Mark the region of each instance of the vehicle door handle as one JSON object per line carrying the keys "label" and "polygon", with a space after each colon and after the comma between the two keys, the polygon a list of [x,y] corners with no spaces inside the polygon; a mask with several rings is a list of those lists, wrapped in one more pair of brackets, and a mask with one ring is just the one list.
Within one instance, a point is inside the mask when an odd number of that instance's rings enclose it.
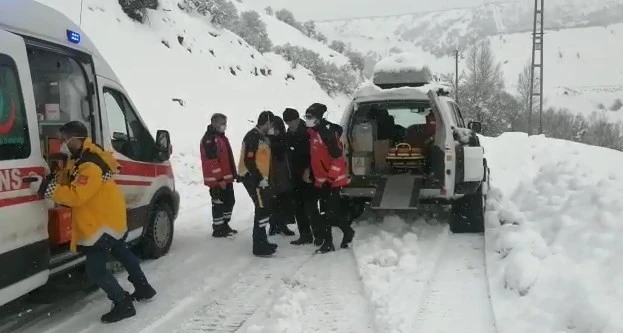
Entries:
{"label": "vehicle door handle", "polygon": [[27,176],[29,177],[24,177],[22,178],[22,182],[27,184],[36,182],[40,179],[38,177],[32,176]]}

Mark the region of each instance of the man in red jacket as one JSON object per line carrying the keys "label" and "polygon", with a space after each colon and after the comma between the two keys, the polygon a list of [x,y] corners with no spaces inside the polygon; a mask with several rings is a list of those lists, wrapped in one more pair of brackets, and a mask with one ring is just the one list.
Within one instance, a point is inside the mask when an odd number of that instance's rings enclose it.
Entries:
{"label": "man in red jacket", "polygon": [[210,194],[212,199],[213,237],[220,238],[227,237],[238,232],[229,226],[233,209],[235,202],[233,183],[237,177],[236,171],[236,167],[231,147],[228,139],[225,135],[227,123],[227,116],[216,112],[211,119],[211,123],[207,128],[206,132],[201,140],[200,149],[204,184],[210,188]]}
{"label": "man in red jacket", "polygon": [[323,236],[323,242],[316,252],[323,253],[335,251],[331,229],[332,225],[338,226],[344,234],[341,244],[341,248],[347,248],[348,244],[352,242],[355,232],[347,221],[343,218],[340,201],[340,192],[342,188],[350,183],[346,161],[343,155],[343,144],[341,138],[343,128],[322,118],[327,109],[325,105],[318,103],[313,103],[306,111],[305,117],[310,139],[311,166],[314,177],[314,185],[319,191],[320,198],[325,204],[325,212],[321,227]]}

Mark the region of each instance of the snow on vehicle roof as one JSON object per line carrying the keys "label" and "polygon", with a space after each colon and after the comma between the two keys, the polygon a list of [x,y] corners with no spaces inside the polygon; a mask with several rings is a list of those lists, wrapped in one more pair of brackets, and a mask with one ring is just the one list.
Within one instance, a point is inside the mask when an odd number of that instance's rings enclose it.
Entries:
{"label": "snow on vehicle roof", "polygon": [[[0,0],[0,29],[12,32],[17,34],[34,38],[54,43],[86,53],[92,56],[97,67],[97,74],[117,82],[119,81],[111,68],[105,61],[93,43],[75,23],[62,13],[36,1],[30,0]],[[80,42],[76,44],[68,41],[67,34],[67,29],[80,34]]]}
{"label": "snow on vehicle roof", "polygon": [[356,102],[363,102],[389,100],[428,100],[427,93],[432,90],[435,91],[442,90],[448,93],[450,92],[448,86],[437,83],[432,83],[426,84],[420,87],[404,87],[385,89],[379,87],[369,80],[362,84],[354,94],[352,99]]}
{"label": "snow on vehicle roof", "polygon": [[384,72],[387,73],[395,73],[409,71],[413,71],[420,72],[425,70],[427,66],[420,64],[420,61],[417,56],[411,53],[406,52],[397,54],[381,59],[375,66],[373,72],[376,73]]}

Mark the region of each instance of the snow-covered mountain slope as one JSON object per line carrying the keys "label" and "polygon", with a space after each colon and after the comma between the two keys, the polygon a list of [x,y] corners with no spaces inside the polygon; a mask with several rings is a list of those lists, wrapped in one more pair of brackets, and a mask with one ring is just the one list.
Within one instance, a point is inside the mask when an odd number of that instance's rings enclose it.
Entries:
{"label": "snow-covered mountain slope", "polygon": [[272,41],[275,46],[290,44],[294,46],[299,46],[313,51],[317,53],[326,60],[331,61],[338,66],[346,65],[349,61],[347,57],[331,49],[326,45],[314,39],[309,38],[297,29],[277,19],[273,16],[266,14],[264,8],[258,8],[257,5],[234,1],[234,3],[240,12],[251,10],[255,10],[260,14],[261,18],[266,25],[267,31]]}
{"label": "snow-covered mountain slope", "polygon": [[[507,133],[497,138],[483,138],[483,144],[492,169],[491,180],[493,189],[488,196],[486,223],[487,261],[493,303],[500,333],[547,332],[591,332],[614,333],[623,331],[623,321],[618,310],[623,306],[623,291],[620,282],[623,277],[623,246],[620,240],[623,236],[623,226],[620,217],[623,213],[623,172],[620,167],[623,162],[623,154],[617,151],[539,136],[529,137],[522,133]],[[513,147],[513,154],[509,153],[508,147]]]}
{"label": "snow-covered mountain slope", "polygon": [[[528,16],[527,27],[513,27],[512,22],[519,20],[511,13],[522,13],[512,8],[526,5],[522,2],[491,4],[471,9],[460,9],[424,14],[395,17],[324,22],[317,22],[318,28],[332,40],[336,39],[349,43],[354,49],[380,57],[405,51],[415,53],[436,72],[454,73],[454,50],[457,44],[462,52],[476,41],[487,38],[491,41],[496,58],[502,65],[508,91],[515,92],[518,76],[530,59],[532,45],[530,25],[533,19]],[[600,103],[608,109],[616,99],[623,97],[623,45],[619,42],[623,37],[623,23],[612,23],[621,21],[619,14],[611,20],[600,19],[592,23],[586,21],[600,13],[623,12],[623,4],[605,0],[601,2],[567,5],[567,1],[548,2],[549,6],[557,6],[571,12],[557,23],[556,15],[563,13],[550,9],[546,17],[546,34],[544,42],[544,62],[545,66],[544,85],[547,106],[566,107],[573,111],[588,114],[597,110]],[[623,113],[608,112],[612,119],[623,119]],[[464,57],[459,67],[464,67]]]}
{"label": "snow-covered mountain slope", "polygon": [[[285,107],[294,107],[302,111],[313,102],[322,102],[330,107],[331,117],[338,116],[342,108],[324,92],[305,68],[292,69],[289,63],[279,56],[270,53],[262,55],[231,32],[213,26],[201,17],[193,17],[178,9],[176,0],[161,0],[161,9],[149,12],[149,21],[144,24],[133,22],[123,13],[117,1],[84,0],[82,16],[82,28],[94,42],[115,71],[152,131],[162,128],[171,131],[174,151],[173,161],[178,186],[182,186],[182,194],[188,198],[196,197],[197,193],[207,194],[203,186],[198,148],[198,143],[208,123],[212,113],[219,112],[229,116],[228,134],[236,155],[243,135],[252,128],[259,112],[268,108],[280,115]],[[63,12],[78,23],[80,12],[80,1],[56,0],[40,0],[44,3]],[[184,101],[184,107],[171,99],[178,98]],[[306,39],[302,34],[295,38]],[[246,195],[241,195],[242,200],[247,200]]]}

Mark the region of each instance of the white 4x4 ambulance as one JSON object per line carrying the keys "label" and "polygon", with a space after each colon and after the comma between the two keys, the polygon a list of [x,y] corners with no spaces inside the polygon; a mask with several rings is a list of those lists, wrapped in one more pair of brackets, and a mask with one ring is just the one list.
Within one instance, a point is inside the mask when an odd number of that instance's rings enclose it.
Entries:
{"label": "white 4x4 ambulance", "polygon": [[489,183],[489,169],[476,133],[480,131],[480,123],[474,122],[466,123],[456,102],[449,97],[449,89],[434,82],[430,71],[425,67],[418,67],[403,63],[406,68],[401,69],[398,63],[408,57],[400,56],[396,59],[388,59],[377,64],[372,82],[358,90],[343,115],[341,125],[344,129],[345,152],[352,182],[342,191],[344,206],[352,219],[361,214],[368,203],[372,209],[389,210],[405,210],[416,209],[419,204],[452,204],[452,216],[449,228],[454,232],[481,232],[484,228],[484,217],[485,201]]}
{"label": "white 4x4 ambulance", "polygon": [[86,125],[94,142],[108,150],[113,150],[122,167],[115,180],[123,188],[128,208],[128,242],[134,242],[146,257],[160,257],[169,250],[173,237],[173,222],[177,215],[180,197],[175,190],[173,173],[169,158],[171,153],[170,138],[167,131],[159,131],[154,140],[115,74],[90,41],[71,20],[57,11],[31,0],[1,0],[0,8],[0,306],[45,284],[50,276],[84,262],[85,257],[69,252],[69,240],[71,236],[71,211],[63,207],[51,207],[49,203],[35,195],[39,183],[59,156],[58,128],[67,122],[78,120]]}

